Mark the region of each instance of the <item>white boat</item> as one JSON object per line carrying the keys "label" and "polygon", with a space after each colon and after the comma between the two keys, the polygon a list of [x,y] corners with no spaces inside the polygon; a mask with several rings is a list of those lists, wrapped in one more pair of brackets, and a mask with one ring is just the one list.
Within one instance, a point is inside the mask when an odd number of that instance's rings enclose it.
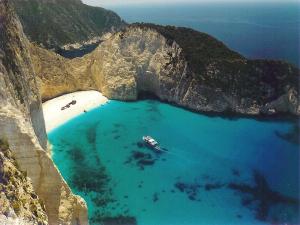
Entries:
{"label": "white boat", "polygon": [[159,151],[161,150],[158,143],[155,139],[150,136],[143,136],[143,141],[147,144],[152,148],[158,151]]}

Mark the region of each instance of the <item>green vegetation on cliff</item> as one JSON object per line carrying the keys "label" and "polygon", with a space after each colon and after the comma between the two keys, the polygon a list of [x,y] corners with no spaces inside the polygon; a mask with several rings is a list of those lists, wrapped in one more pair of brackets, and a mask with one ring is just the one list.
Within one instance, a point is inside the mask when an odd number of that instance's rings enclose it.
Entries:
{"label": "green vegetation on cliff", "polygon": [[221,91],[230,96],[239,96],[239,98],[247,98],[253,100],[258,104],[266,104],[266,102],[270,102],[287,93],[287,90],[293,90],[295,93],[299,88],[299,80],[300,76],[299,69],[291,64],[277,60],[250,60],[233,51],[220,41],[209,35],[189,28],[170,26],[162,26],[153,24],[141,23],[136,23],[131,27],[139,27],[143,29],[151,29],[155,30],[164,36],[167,39],[170,46],[175,41],[183,50],[183,54],[189,66],[190,72],[194,78],[198,79],[199,85],[210,87],[217,91]]}
{"label": "green vegetation on cliff", "polygon": [[162,26],[153,24],[145,23],[136,23],[132,25],[133,27],[148,28],[155,30],[161,34],[168,40],[168,44],[171,45],[174,40],[184,51],[185,58],[189,61],[194,70],[201,72],[207,63],[213,60],[220,60],[224,59],[231,60],[240,60],[244,59],[244,57],[235,52],[231,50],[220,41],[205,33],[199,32],[190,28],[183,27],[167,26]]}
{"label": "green vegetation on cliff", "polygon": [[63,45],[86,41],[114,29],[119,29],[124,23],[116,13],[99,7],[93,7],[85,5],[79,0],[13,0],[15,8],[23,26],[25,32],[31,41],[41,44],[47,48],[57,48]]}
{"label": "green vegetation on cliff", "polygon": [[18,222],[18,224],[24,223],[20,222],[23,220],[27,224],[31,224],[48,225],[48,219],[45,210],[44,205],[38,197],[34,191],[30,180],[26,177],[26,173],[20,171],[17,163],[13,156],[12,152],[10,151],[9,146],[6,140],[0,139],[0,205],[0,216],[2,216],[1,221],[5,224],[5,220],[13,218],[17,216],[21,221]]}

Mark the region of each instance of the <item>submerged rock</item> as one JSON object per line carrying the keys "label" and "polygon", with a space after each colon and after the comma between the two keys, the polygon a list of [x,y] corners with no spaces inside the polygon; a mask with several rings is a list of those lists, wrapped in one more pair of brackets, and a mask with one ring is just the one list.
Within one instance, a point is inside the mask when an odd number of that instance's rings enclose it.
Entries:
{"label": "submerged rock", "polygon": [[158,159],[158,157],[154,155],[149,153],[145,153],[140,151],[133,151],[130,157],[126,160],[124,164],[128,164],[133,162],[142,170],[144,170],[145,166],[151,166],[155,164],[155,163]]}
{"label": "submerged rock", "polygon": [[103,225],[137,225],[137,222],[135,218],[133,217],[121,216],[117,216],[119,217],[107,217],[102,219],[102,221]]}
{"label": "submerged rock", "polygon": [[240,171],[236,169],[232,169],[232,174],[235,176],[240,177]]}
{"label": "submerged rock", "polygon": [[179,181],[174,184],[174,185],[179,191],[186,194],[189,200],[193,201],[198,200],[199,200],[198,196],[199,194],[199,190],[201,186],[200,184],[194,183],[187,183]]}
{"label": "submerged rock", "polygon": [[215,182],[217,183],[209,183],[205,184],[204,188],[205,188],[206,191],[214,190],[215,189],[219,189],[225,186],[226,185],[221,183]]}
{"label": "submerged rock", "polygon": [[154,193],[152,199],[153,202],[157,202],[159,200],[159,196],[158,193]]}
{"label": "submerged rock", "polygon": [[286,218],[281,221],[276,221],[280,218],[275,219],[273,218],[281,215],[277,215],[285,212],[276,212],[275,216],[270,214],[272,207],[282,204],[285,211],[289,207],[298,212],[300,203],[300,199],[298,199],[282,195],[281,193],[274,191],[270,188],[268,183],[264,176],[257,171],[254,171],[253,174],[255,185],[250,185],[243,183],[237,184],[239,183],[232,183],[228,184],[228,188],[232,189],[239,192],[243,194],[242,203],[245,206],[255,210],[256,218],[263,221],[275,222],[284,223],[292,223],[291,218]]}

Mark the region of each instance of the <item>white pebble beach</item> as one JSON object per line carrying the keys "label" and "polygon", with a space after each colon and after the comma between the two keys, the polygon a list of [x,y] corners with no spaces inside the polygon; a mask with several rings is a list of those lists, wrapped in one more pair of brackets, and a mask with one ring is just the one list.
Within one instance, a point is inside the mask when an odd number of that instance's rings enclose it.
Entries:
{"label": "white pebble beach", "polygon": [[[51,132],[52,130],[56,128],[77,116],[93,109],[107,103],[108,99],[99,92],[97,91],[80,91],[72,93],[63,95],[50,100],[43,103],[43,110],[46,128],[47,133]],[[69,104],[63,111],[61,108]],[[73,100],[77,102],[74,104],[70,104]]]}

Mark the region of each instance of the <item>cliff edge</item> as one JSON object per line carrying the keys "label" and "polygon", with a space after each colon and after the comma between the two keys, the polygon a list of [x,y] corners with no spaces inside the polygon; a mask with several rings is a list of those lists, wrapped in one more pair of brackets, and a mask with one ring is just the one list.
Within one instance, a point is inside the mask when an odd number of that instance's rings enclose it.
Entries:
{"label": "cliff edge", "polygon": [[[24,34],[20,22],[16,17],[8,0],[0,0],[0,141],[5,141],[15,160],[15,164],[13,166],[11,159],[3,156],[5,149],[1,149],[0,154],[2,162],[1,168],[6,165],[15,169],[17,175],[21,173],[24,175],[19,180],[14,182],[12,189],[27,186],[30,190],[30,184],[34,190],[25,193],[23,201],[18,207],[12,198],[7,198],[9,188],[1,189],[1,195],[7,205],[13,205],[17,208],[24,205],[29,204],[32,198],[27,198],[30,193],[41,201],[40,205],[36,202],[35,206],[39,208],[38,216],[34,215],[35,211],[32,211],[32,215],[28,215],[28,211],[22,210],[23,213],[17,214],[19,221],[26,221],[22,224],[33,224],[30,222],[26,223],[28,217],[34,218],[39,217],[45,225],[48,223],[52,225],[63,224],[79,224],[84,225],[88,224],[86,204],[80,197],[73,195],[70,189],[63,179],[53,162],[47,150],[47,139],[39,91],[36,80],[29,53],[29,43]],[[5,213],[0,210],[1,214],[0,218],[2,222],[9,218],[9,214]],[[2,171],[0,174],[0,183],[5,185],[5,175]],[[46,207],[43,210],[42,205]]]}
{"label": "cliff edge", "polygon": [[41,87],[41,95],[44,100],[58,96],[62,94],[79,90],[93,89],[101,91],[107,98],[122,100],[135,100],[145,93],[154,95],[163,101],[169,102],[199,112],[219,113],[221,114],[228,113],[248,115],[270,115],[284,113],[295,115],[300,115],[299,79],[300,71],[292,65],[286,62],[271,60],[250,60],[227,48],[223,43],[208,35],[191,29],[169,26],[161,26],[150,24],[133,24],[116,33],[102,43],[91,53],[83,57],[69,60],[32,44],[31,53],[35,69],[39,78],[39,83]]}
{"label": "cliff edge", "polygon": [[98,40],[100,36],[107,32],[116,31],[120,29],[125,24],[117,14],[109,10],[99,7],[94,7],[83,4],[80,0],[11,0],[24,28],[25,33],[31,41],[36,43],[49,49],[57,49],[70,44],[78,44],[75,46],[79,46],[92,39]]}

